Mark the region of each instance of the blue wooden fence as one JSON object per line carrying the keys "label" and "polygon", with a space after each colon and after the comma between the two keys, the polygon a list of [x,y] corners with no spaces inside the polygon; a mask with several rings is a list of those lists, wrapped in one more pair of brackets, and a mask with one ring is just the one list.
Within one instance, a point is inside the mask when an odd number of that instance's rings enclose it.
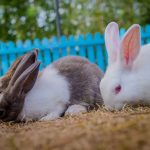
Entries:
{"label": "blue wooden fence", "polygon": [[[104,36],[99,33],[96,33],[93,35],[89,33],[84,36],[82,35],[77,36],[79,37],[72,36],[72,35],[67,38],[66,36],[62,36],[58,41],[57,37],[52,37],[51,39],[43,38],[42,40],[38,39],[34,39],[33,41],[29,40],[23,41],[25,42],[19,41],[15,43],[11,41],[6,43],[0,41],[0,76],[1,76],[6,73],[9,67],[14,61],[17,57],[33,49],[34,48],[39,48],[40,50],[38,57],[38,58],[41,62],[40,70],[46,66],[55,60],[56,60],[67,55],[77,55],[88,58],[92,63],[96,63],[102,70],[105,70],[107,65],[107,54],[105,49],[104,40]],[[144,44],[150,42],[150,25],[145,26],[147,27],[142,28],[142,44]],[[125,29],[121,29],[120,32],[121,36],[125,33]]]}

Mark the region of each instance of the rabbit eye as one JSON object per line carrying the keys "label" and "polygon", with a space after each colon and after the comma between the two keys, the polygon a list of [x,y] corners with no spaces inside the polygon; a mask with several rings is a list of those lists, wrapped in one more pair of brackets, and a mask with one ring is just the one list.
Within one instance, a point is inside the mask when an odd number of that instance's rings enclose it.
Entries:
{"label": "rabbit eye", "polygon": [[115,87],[115,94],[118,94],[121,90],[122,86],[121,88],[121,85],[119,85]]}

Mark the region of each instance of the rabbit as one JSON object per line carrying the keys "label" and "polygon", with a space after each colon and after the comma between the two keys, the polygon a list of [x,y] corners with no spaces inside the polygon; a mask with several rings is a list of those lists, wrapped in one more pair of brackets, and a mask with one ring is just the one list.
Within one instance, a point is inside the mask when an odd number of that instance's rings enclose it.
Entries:
{"label": "rabbit", "polygon": [[[0,78],[0,119],[4,121],[7,121],[16,120],[16,119],[21,111],[23,107],[25,97],[29,90],[31,90],[36,80],[37,75],[38,77],[38,72],[40,63],[36,60],[37,56],[37,50],[36,50],[32,52],[23,56],[18,58],[13,64],[8,71],[4,76]],[[25,87],[22,89],[23,85]]]}
{"label": "rabbit", "polygon": [[[39,69],[39,64],[40,64],[37,60],[37,52],[38,51],[34,50],[21,58],[17,64],[16,70],[14,72],[12,76],[9,80],[9,83],[4,93],[5,94],[0,95],[0,119],[4,121],[33,121],[37,120],[41,121],[54,120],[65,115],[76,115],[81,112],[86,112],[90,109],[96,108],[97,104],[102,105],[103,103],[99,87],[99,84],[103,75],[103,73],[96,64],[92,64],[85,58],[77,56],[67,56],[55,61],[49,65],[40,72]],[[12,107],[12,103],[10,106],[5,101],[12,101],[12,99],[15,104],[15,108]],[[6,112],[10,112],[10,108],[14,110],[10,113]],[[15,103],[20,104],[19,107]],[[15,110],[17,106],[18,110]],[[6,77],[4,76],[2,79]]]}
{"label": "rabbit", "polygon": [[105,107],[109,110],[121,110],[124,106],[125,105],[135,105],[142,104],[149,105],[150,103],[150,66],[149,68],[150,60],[150,44],[148,44],[141,46],[141,42],[140,25],[136,24],[133,24],[128,30],[122,38],[119,37],[119,33],[118,24],[114,22],[110,22],[112,23],[109,23],[105,30],[105,41],[106,47],[108,54],[108,66],[106,70],[105,74],[101,81],[100,86],[100,88]]}

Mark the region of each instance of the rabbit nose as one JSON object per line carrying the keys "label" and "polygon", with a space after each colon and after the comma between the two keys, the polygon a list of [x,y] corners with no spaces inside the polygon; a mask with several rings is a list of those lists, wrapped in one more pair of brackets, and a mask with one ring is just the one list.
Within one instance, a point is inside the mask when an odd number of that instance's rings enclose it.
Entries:
{"label": "rabbit nose", "polygon": [[5,115],[5,109],[0,108],[0,118],[3,118]]}

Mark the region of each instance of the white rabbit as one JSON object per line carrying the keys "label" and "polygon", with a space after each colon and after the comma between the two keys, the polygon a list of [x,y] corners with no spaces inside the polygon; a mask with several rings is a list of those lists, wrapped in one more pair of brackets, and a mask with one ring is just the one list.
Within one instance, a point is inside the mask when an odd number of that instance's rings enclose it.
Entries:
{"label": "white rabbit", "polygon": [[95,64],[91,64],[87,59],[75,56],[69,56],[62,58],[46,67],[43,71],[39,73],[39,63],[37,60],[37,51],[33,51],[18,59],[12,66],[8,72],[5,76],[1,78],[1,82],[0,107],[0,118],[4,121],[17,120],[21,121],[38,120],[51,120],[56,119],[64,115],[72,114],[76,114],[80,112],[85,112],[89,109],[95,107],[97,103],[100,105],[102,104],[101,94],[100,93],[99,84],[103,74],[100,70]]}
{"label": "white rabbit", "polygon": [[150,44],[145,45],[141,47],[141,43],[140,26],[137,24],[132,25],[125,34],[122,39],[120,39],[119,34],[118,24],[114,22],[112,22],[106,27],[105,34],[105,42],[108,54],[108,66],[105,74],[100,84],[100,88],[103,100],[106,107],[110,110],[114,110],[114,109],[118,110],[122,109],[125,104],[150,104]]}

